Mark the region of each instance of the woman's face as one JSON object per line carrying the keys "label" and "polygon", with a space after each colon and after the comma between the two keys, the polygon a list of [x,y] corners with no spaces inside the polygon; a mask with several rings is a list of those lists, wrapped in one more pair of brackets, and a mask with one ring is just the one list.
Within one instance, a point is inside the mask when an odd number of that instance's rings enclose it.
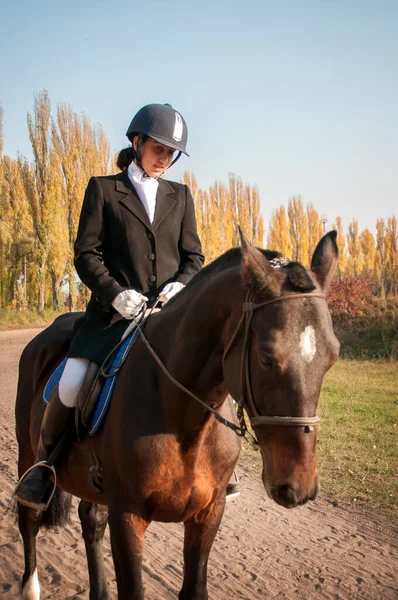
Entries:
{"label": "woman's face", "polygon": [[[175,150],[158,142],[151,138],[148,138],[141,148],[141,157],[142,167],[148,176],[155,178],[160,177],[172,162]],[[138,136],[134,138],[134,149],[136,149]]]}

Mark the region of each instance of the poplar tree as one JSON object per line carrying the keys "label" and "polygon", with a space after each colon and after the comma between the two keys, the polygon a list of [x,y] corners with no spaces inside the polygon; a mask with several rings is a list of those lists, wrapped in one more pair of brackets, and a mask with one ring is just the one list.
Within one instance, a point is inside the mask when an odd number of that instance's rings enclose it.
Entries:
{"label": "poplar tree", "polygon": [[348,272],[352,275],[356,276],[360,274],[363,267],[363,263],[361,243],[359,235],[358,221],[354,219],[348,224],[347,243],[348,255],[347,268]]}
{"label": "poplar tree", "polygon": [[375,268],[376,274],[380,282],[382,293],[382,295],[385,295],[386,289],[386,272],[385,268],[386,264],[386,228],[384,219],[380,218],[376,220],[376,247]]}
{"label": "poplar tree", "polygon": [[231,209],[233,228],[233,246],[239,245],[239,239],[238,226],[239,224],[250,242],[251,234],[250,236],[249,226],[248,211],[244,214],[243,204],[242,200],[243,194],[243,182],[241,178],[236,176],[236,174],[231,172],[229,175],[229,194]]}
{"label": "poplar tree", "polygon": [[246,184],[246,197],[248,202],[249,210],[250,227],[253,243],[260,247],[264,247],[264,221],[261,212],[259,188],[255,183],[252,187],[250,184]]}
{"label": "poplar tree", "polygon": [[197,202],[199,189],[196,177],[193,172],[189,171],[185,171],[183,175],[182,182],[184,184],[188,186],[192,195],[195,206]]}
{"label": "poplar tree", "polygon": [[342,218],[338,215],[335,222],[331,227],[337,231],[337,244],[339,252],[338,272],[340,279],[345,272],[347,267],[346,237],[343,229]]}
{"label": "poplar tree", "polygon": [[109,172],[110,154],[109,142],[100,125],[92,125],[87,116],[75,114],[69,104],[59,103],[57,107],[57,119],[52,124],[52,143],[59,162],[62,174],[62,185],[64,202],[66,206],[67,242],[65,246],[65,251],[69,289],[69,307],[72,311],[75,305],[77,293],[75,274],[73,262],[73,247],[76,236],[81,207],[86,186],[90,177],[94,175],[105,175]]}
{"label": "poplar tree", "polygon": [[189,186],[194,200],[198,232],[207,262],[212,261],[228,249],[239,244],[238,233],[238,223],[253,243],[262,247],[264,243],[264,224],[260,206],[259,191],[256,185],[252,186],[248,183],[244,185],[242,179],[233,173],[229,174],[228,187],[223,182],[216,180],[208,191],[199,188],[195,175],[188,171],[183,174],[182,183]]}
{"label": "poplar tree", "polygon": [[398,246],[397,219],[395,216],[388,218],[385,235],[386,260],[385,267],[386,277],[388,284],[387,292],[396,293],[398,288],[398,259],[397,261]]}
{"label": "poplar tree", "polygon": [[375,264],[376,250],[374,237],[368,228],[361,232],[360,237],[361,248],[363,257],[363,267],[369,274],[374,274],[375,270]]}
{"label": "poplar tree", "polygon": [[67,204],[66,199],[63,193],[62,177],[58,161],[54,153],[52,153],[50,166],[53,174],[53,200],[55,209],[52,213],[51,228],[51,242],[48,255],[47,267],[50,280],[50,300],[54,311],[64,306],[64,300],[62,292],[62,288],[65,278],[69,256],[70,256],[69,247]]}
{"label": "poplar tree", "polygon": [[308,227],[308,255],[306,263],[309,266],[312,256],[317,245],[323,234],[323,230],[322,221],[320,216],[311,203],[309,203],[306,208]]}
{"label": "poplar tree", "polygon": [[1,213],[0,217],[1,227],[1,240],[0,245],[1,263],[2,301],[13,303],[15,308],[26,308],[28,293],[27,281],[28,273],[31,267],[34,244],[34,239],[32,227],[32,222],[26,200],[18,161],[5,156],[2,161],[2,171],[3,175],[1,199]]}
{"label": "poplar tree", "polygon": [[2,106],[0,103],[0,202],[1,200],[2,189],[3,179],[3,159],[4,139],[3,125],[4,111]]}
{"label": "poplar tree", "polygon": [[308,220],[301,196],[297,195],[289,199],[288,208],[289,227],[291,244],[292,244],[292,252],[291,257],[293,260],[301,262],[304,266],[308,267],[308,251],[309,245],[308,224]]}
{"label": "poplar tree", "polygon": [[39,312],[44,311],[46,269],[48,256],[52,240],[53,214],[57,209],[58,192],[56,188],[58,180],[54,171],[56,167],[56,161],[51,147],[50,120],[51,106],[48,92],[44,90],[34,98],[34,117],[28,112],[27,119],[28,130],[34,158],[32,165],[25,159],[19,156],[19,163],[25,192],[30,208],[36,240],[37,279],[38,293],[37,307]]}
{"label": "poplar tree", "polygon": [[290,240],[289,227],[286,209],[283,204],[280,207],[273,211],[269,227],[269,231],[267,241],[267,248],[281,252],[284,257],[290,258],[292,249]]}
{"label": "poplar tree", "polygon": [[229,194],[225,184],[216,180],[209,190],[207,198],[209,203],[208,208],[208,223],[207,227],[208,239],[208,243],[210,254],[208,260],[212,260],[233,246],[234,234],[234,230],[231,205],[229,199]]}
{"label": "poplar tree", "polygon": [[249,183],[243,184],[243,180],[234,173],[229,174],[229,195],[232,219],[233,231],[233,245],[239,245],[238,224],[242,229],[250,242],[262,247],[264,244],[264,223],[261,215],[259,193],[257,185],[252,187]]}
{"label": "poplar tree", "polygon": [[5,262],[7,254],[5,238],[6,234],[4,224],[5,211],[4,188],[4,183],[3,150],[4,146],[3,127],[3,117],[4,113],[1,103],[0,106],[0,310],[2,307],[4,302],[5,290],[5,279],[6,271]]}

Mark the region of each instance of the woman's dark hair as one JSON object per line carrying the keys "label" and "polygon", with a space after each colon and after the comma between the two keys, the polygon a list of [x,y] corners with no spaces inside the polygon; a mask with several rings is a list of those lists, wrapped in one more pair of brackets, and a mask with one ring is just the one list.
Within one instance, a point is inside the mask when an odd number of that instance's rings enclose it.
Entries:
{"label": "woman's dark hair", "polygon": [[121,150],[118,155],[116,163],[119,169],[123,170],[127,168],[134,159],[138,166],[142,168],[141,161],[141,151],[143,146],[147,140],[148,136],[140,133],[138,136],[137,146],[137,150],[134,150],[133,146],[128,147]]}
{"label": "woman's dark hair", "polygon": [[122,171],[130,165],[130,164],[133,160],[135,156],[134,148],[131,146],[121,150],[118,155],[116,163],[118,168]]}

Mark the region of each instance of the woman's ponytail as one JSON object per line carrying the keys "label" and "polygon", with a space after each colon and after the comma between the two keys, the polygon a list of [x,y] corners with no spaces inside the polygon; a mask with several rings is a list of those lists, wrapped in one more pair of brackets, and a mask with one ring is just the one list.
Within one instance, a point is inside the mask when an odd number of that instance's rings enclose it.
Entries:
{"label": "woman's ponytail", "polygon": [[123,170],[128,167],[133,160],[142,169],[142,150],[145,144],[148,139],[148,136],[140,133],[137,140],[137,146],[136,150],[131,146],[120,151],[116,163],[119,169]]}
{"label": "woman's ponytail", "polygon": [[131,146],[121,150],[118,155],[116,163],[118,168],[122,171],[128,167],[135,157],[135,153],[133,147]]}

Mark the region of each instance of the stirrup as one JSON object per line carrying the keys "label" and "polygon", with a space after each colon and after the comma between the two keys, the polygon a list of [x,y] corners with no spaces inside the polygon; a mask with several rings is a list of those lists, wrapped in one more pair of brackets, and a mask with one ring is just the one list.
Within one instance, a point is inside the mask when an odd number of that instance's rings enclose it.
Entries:
{"label": "stirrup", "polygon": [[[47,510],[52,500],[55,493],[57,480],[55,467],[53,465],[49,465],[46,460],[42,460],[34,463],[31,467],[26,470],[17,483],[12,494],[12,498],[15,498],[17,502],[24,505],[37,510]],[[34,503],[24,499],[22,501],[19,499],[17,494],[20,484],[24,481],[31,471],[32,471],[37,467],[44,467],[48,469],[52,472],[54,480],[53,481],[53,487],[47,503]]]}
{"label": "stirrup", "polygon": [[[241,492],[240,485],[238,481],[236,481],[236,482],[228,484],[226,490],[226,502],[227,502],[239,496],[240,496]],[[228,494],[228,487],[230,487],[231,491],[232,492]]]}
{"label": "stirrup", "polygon": [[228,502],[240,496],[241,492],[239,491],[238,491],[231,494],[227,494],[226,497],[226,502]]}

